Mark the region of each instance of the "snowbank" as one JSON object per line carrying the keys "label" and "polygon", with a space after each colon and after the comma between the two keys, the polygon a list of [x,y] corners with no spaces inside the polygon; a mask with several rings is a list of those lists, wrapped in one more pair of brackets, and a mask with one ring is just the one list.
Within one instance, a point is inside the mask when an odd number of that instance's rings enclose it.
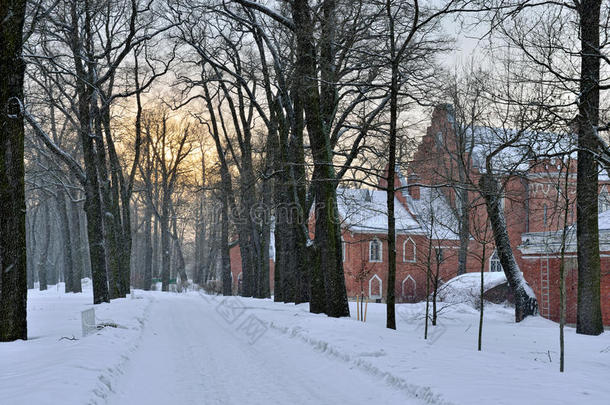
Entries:
{"label": "snowbank", "polygon": [[[476,273],[467,273],[456,277],[446,282],[439,290],[438,297],[439,301],[455,304],[461,303],[470,305],[477,308],[480,294],[481,273]],[[490,289],[506,282],[506,275],[502,272],[484,272],[484,290],[486,291]]]}
{"label": "snowbank", "polygon": [[[483,351],[477,352],[478,311],[466,304],[456,304],[445,307],[439,318],[437,326],[429,326],[429,338],[424,340],[424,303],[397,305],[397,331],[385,329],[386,305],[369,303],[366,323],[355,321],[355,303],[350,303],[353,319],[334,319],[308,313],[306,304],[295,307],[287,304],[263,303],[259,300],[248,300],[248,307],[260,307],[255,312],[260,318],[270,320],[271,330],[310,346],[313,353],[323,354],[370,374],[382,382],[405,392],[407,398],[415,398],[426,404],[533,404],[540,405],[607,404],[610,390],[606,380],[610,372],[610,334],[593,337],[577,335],[573,328],[566,328],[566,373],[559,374],[558,324],[540,317],[530,317],[518,324],[514,323],[514,310],[497,304],[486,305],[483,333]],[[274,308],[287,308],[285,317]]]}

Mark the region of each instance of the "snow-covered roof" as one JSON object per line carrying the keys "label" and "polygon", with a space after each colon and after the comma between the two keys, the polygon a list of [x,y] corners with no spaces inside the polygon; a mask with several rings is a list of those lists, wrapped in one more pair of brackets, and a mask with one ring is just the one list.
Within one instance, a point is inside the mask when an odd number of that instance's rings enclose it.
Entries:
{"label": "snow-covered roof", "polygon": [[[381,190],[337,188],[337,202],[339,214],[343,227],[357,233],[387,233],[387,196],[386,191]],[[418,223],[397,198],[395,197],[395,207],[396,229],[397,234],[416,233],[422,232]]]}
{"label": "snow-covered roof", "polygon": [[[467,136],[474,136],[474,144],[472,156],[473,166],[477,168],[482,172],[486,172],[485,161],[487,156],[501,145],[515,138],[518,140],[512,145],[504,149],[492,159],[492,166],[498,173],[513,171],[526,172],[530,167],[530,160],[535,157],[568,154],[573,159],[577,159],[577,140],[575,136],[571,136],[545,132],[524,131],[520,134],[514,129],[484,127],[478,126],[467,130]],[[609,181],[610,177],[605,169],[601,167],[597,178],[601,181]]]}
{"label": "snow-covered roof", "polygon": [[[523,254],[530,254],[534,255],[556,253],[560,251],[562,238],[562,230],[538,232],[523,233],[521,237],[522,242],[519,248]],[[600,251],[605,252],[610,251],[610,210],[606,210],[598,215]],[[572,253],[576,252],[576,224],[568,225],[566,237],[566,253]]]}
{"label": "snow-covered roof", "polygon": [[486,157],[500,146],[511,141],[515,141],[492,158],[492,167],[500,172],[512,170],[525,171],[529,169],[529,160],[535,156],[568,153],[575,148],[573,137],[566,137],[551,133],[524,131],[520,133],[516,130],[512,129],[483,127],[479,126],[467,129],[467,136],[474,136],[474,145],[472,157],[473,165],[483,172],[486,171],[485,163]]}
{"label": "snow-covered roof", "polygon": [[459,223],[452,209],[443,193],[438,188],[432,188],[420,187],[420,199],[413,199],[409,194],[404,194],[410,211],[415,215],[422,230],[426,235],[432,235],[432,239],[459,240]]}

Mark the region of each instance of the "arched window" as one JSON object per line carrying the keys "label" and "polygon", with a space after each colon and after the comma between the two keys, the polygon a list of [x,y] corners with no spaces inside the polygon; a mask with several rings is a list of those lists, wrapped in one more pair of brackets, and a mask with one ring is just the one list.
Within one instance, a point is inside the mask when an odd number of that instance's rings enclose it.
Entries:
{"label": "arched window", "polygon": [[372,299],[377,299],[382,297],[382,279],[376,274],[374,274],[369,280],[369,297]]}
{"label": "arched window", "polygon": [[404,241],[403,246],[403,262],[410,262],[412,263],[416,262],[416,245],[414,241],[409,237]]}
{"label": "arched window", "polygon": [[369,262],[382,262],[382,244],[380,240],[376,238],[372,240],[371,240],[369,244]]}
{"label": "arched window", "polygon": [[416,281],[411,275],[407,275],[402,281],[401,286],[402,300],[406,302],[415,302],[417,296]]}
{"label": "arched window", "polygon": [[496,251],[495,250],[490,258],[489,272],[501,272],[504,270],[503,269]]}

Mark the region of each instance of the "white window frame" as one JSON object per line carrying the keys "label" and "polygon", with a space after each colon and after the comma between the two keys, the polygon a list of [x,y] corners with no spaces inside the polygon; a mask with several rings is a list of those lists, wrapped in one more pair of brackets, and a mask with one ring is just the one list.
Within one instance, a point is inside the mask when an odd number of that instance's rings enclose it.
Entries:
{"label": "white window frame", "polygon": [[[403,243],[403,262],[410,263],[415,263],[417,260],[416,248],[416,244],[414,240],[410,237],[408,237]],[[407,245],[408,241],[412,243],[413,253],[413,259],[409,260],[406,259],[406,253]]]}
{"label": "white window frame", "polygon": [[[382,298],[383,284],[382,279],[376,274],[374,274],[369,280],[369,298],[373,299],[377,299]],[[372,283],[374,279],[377,279],[379,283],[379,294],[372,294]]]}
{"label": "white window frame", "polygon": [[[369,243],[369,262],[383,262],[383,246],[382,241],[377,238],[373,238]],[[378,253],[379,251],[379,256],[377,260],[373,260],[372,255],[372,249],[373,243],[378,243],[379,248]]]}
{"label": "white window frame", "polygon": [[[497,250],[494,250],[492,254],[489,259],[489,267],[488,271],[491,272],[502,272],[503,270],[502,266],[500,262],[498,254],[497,255]],[[494,265],[491,263],[495,263],[493,262],[497,262],[497,266],[499,266],[500,270],[492,270],[493,267],[494,269]],[[494,259],[494,256],[496,256],[496,259]]]}
{"label": "white window frame", "polygon": [[409,274],[402,280],[401,287],[401,289],[402,297],[406,297],[405,290],[405,286],[406,282],[410,280],[412,282],[414,293],[416,296],[417,288],[417,284],[415,279]]}
{"label": "white window frame", "polygon": [[344,236],[341,236],[342,252],[342,261],[345,262],[346,258],[346,243],[343,237]]}

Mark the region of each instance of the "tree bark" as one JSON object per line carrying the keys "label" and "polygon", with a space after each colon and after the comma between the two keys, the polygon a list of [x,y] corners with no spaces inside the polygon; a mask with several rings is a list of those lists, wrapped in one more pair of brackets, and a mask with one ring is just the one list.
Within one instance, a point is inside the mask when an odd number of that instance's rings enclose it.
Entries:
{"label": "tree bark", "polygon": [[162,212],[160,217],[161,247],[161,273],[162,291],[169,291],[171,251],[169,225],[169,206],[170,202],[168,201],[169,197],[165,192],[161,208]]}
{"label": "tree bark", "polygon": [[48,286],[48,276],[50,263],[49,258],[49,251],[51,235],[51,229],[50,210],[47,210],[44,215],[44,244],[41,250],[40,255],[40,259],[38,269],[39,290],[43,291],[47,290]]}
{"label": "tree bark", "polygon": [[[459,226],[459,236],[460,244],[458,252],[458,268],[457,275],[465,274],[467,271],[467,260],[470,237],[470,220],[468,191],[466,190],[460,189],[456,191],[456,196],[460,201],[460,206],[458,210]],[[460,183],[461,185],[465,184],[465,180],[460,179]]]}
{"label": "tree bark", "polygon": [[387,222],[388,230],[387,234],[388,252],[388,276],[386,298],[386,327],[392,329],[396,329],[395,308],[396,261],[396,242],[395,219],[395,185],[396,149],[397,135],[398,101],[399,83],[398,79],[399,71],[399,61],[396,54],[396,41],[394,27],[394,19],[392,15],[391,4],[389,0],[386,3],[386,10],[388,18],[390,41],[391,74],[390,93],[390,102],[389,149],[386,193],[387,209]]}
{"label": "tree bark", "polygon": [[71,230],[71,242],[73,257],[72,261],[73,263],[73,270],[72,290],[74,293],[78,293],[82,292],[82,285],[81,281],[84,271],[86,265],[84,255],[82,251],[83,247],[80,230],[80,209],[78,203],[74,202],[70,202],[70,212],[71,218],[70,222]]}
{"label": "tree bark", "polygon": [[25,218],[26,214],[24,176],[24,124],[22,112],[25,65],[22,56],[22,37],[26,6],[26,0],[6,0],[1,3],[0,12],[0,79],[0,127],[2,131],[0,135],[0,341],[11,341],[19,339],[27,339],[27,274]]}
{"label": "tree bark", "polygon": [[511,248],[505,219],[503,211],[501,207],[500,194],[498,182],[494,175],[488,172],[481,175],[479,186],[484,199],[485,199],[488,216],[490,220],[497,252],[502,266],[510,287],[515,297],[515,321],[519,322],[529,316],[538,314],[538,307],[537,300],[533,291],[524,278],[515,259]]}
{"label": "tree bark", "polygon": [[589,335],[600,335],[603,331],[600,288],[600,261],[598,215],[598,164],[593,153],[597,148],[597,131],[599,120],[599,96],[600,65],[599,52],[600,36],[599,32],[601,0],[582,0],[579,5],[581,42],[581,62],[580,95],[578,99],[578,148],[577,165],[577,235],[578,283],[577,333]]}
{"label": "tree bark", "polygon": [[[27,256],[27,289],[34,289],[34,284],[35,278],[34,273],[36,268],[35,259],[35,252],[36,236],[35,234],[37,218],[38,214],[38,210],[30,208],[27,213],[26,218],[26,234]],[[0,284],[1,286],[1,279]]]}
{"label": "tree bark", "polygon": [[145,215],[144,224],[144,264],[142,288],[145,290],[150,290],[152,283],[152,270],[153,254],[152,227],[152,217],[153,215],[152,208],[149,203],[145,203],[145,210],[144,217]]}
{"label": "tree bark", "polygon": [[[314,175],[312,181],[312,187],[315,200],[315,251],[318,257],[313,269],[310,308],[311,312],[323,312],[332,317],[350,316],[347,298],[341,252],[341,239],[336,201],[335,179],[328,128],[325,129],[317,78],[316,52],[313,40],[313,26],[310,7],[307,0],[295,0],[293,4],[293,18],[297,43],[297,70],[295,74],[303,100],[307,128],[314,161]],[[333,7],[334,1],[325,1],[323,8]],[[333,10],[325,10],[324,13],[327,17]],[[320,277],[323,282],[324,290],[321,289]]]}
{"label": "tree bark", "polygon": [[65,285],[65,292],[74,292],[74,267],[72,259],[73,258],[70,230],[64,191],[61,186],[58,186],[56,190],[56,196],[60,227],[61,227],[63,254],[64,279]]}
{"label": "tree bark", "polygon": [[[100,186],[97,170],[97,153],[94,145],[91,108],[93,90],[91,86],[91,72],[87,72],[83,61],[84,49],[82,42],[79,36],[79,19],[76,2],[71,5],[72,35],[71,44],[77,80],[76,85],[76,90],[78,102],[79,135],[82,146],[86,178],[85,185],[85,210],[87,218],[87,228],[93,287],[93,300],[94,304],[109,302],[108,280],[106,262],[106,255]],[[91,17],[88,2],[85,3],[86,8],[85,27],[87,32],[91,32],[90,21]]]}
{"label": "tree bark", "polygon": [[229,242],[229,225],[228,204],[227,197],[223,191],[222,201],[221,226],[221,267],[222,293],[224,296],[228,296],[232,295],[232,287],[231,268]]}

